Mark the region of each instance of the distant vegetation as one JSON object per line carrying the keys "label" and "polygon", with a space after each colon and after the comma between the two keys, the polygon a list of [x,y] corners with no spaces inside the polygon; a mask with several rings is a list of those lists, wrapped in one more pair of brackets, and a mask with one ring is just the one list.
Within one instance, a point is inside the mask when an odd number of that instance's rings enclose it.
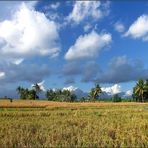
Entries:
{"label": "distant vegetation", "polygon": [[122,102],[122,98],[117,94],[116,94],[112,97],[112,101],[115,102]]}
{"label": "distant vegetation", "polygon": [[16,89],[19,95],[20,95],[20,99],[26,100],[25,99],[35,100],[39,98],[38,94],[41,92],[41,88],[40,87],[37,83],[33,85],[31,90],[30,90],[27,88],[20,87],[20,86]]}
{"label": "distant vegetation", "polygon": [[77,96],[73,93],[68,90],[63,90],[59,89],[54,91],[51,89],[49,90],[47,90],[46,95],[47,99],[50,101],[56,101],[69,102],[73,102],[77,100]]}
{"label": "distant vegetation", "polygon": [[[110,99],[100,98],[100,94],[104,93],[103,92],[99,84],[96,84],[94,88],[91,89],[87,97],[84,97],[78,98],[75,93],[68,90],[57,89],[57,90],[50,89],[46,91],[46,98],[50,101],[70,102],[75,102],[79,101],[82,102],[86,102],[102,101],[107,101],[118,102],[127,101],[132,102],[130,101],[141,102],[147,102],[148,100],[148,80],[138,80],[135,87],[134,86],[133,91],[132,98],[126,99],[121,98],[119,95],[120,94],[116,94]],[[37,83],[33,85],[32,89],[24,88],[19,86],[17,89],[18,94],[20,95],[20,99],[29,100],[34,100],[39,99],[39,93],[42,91],[39,85]]]}

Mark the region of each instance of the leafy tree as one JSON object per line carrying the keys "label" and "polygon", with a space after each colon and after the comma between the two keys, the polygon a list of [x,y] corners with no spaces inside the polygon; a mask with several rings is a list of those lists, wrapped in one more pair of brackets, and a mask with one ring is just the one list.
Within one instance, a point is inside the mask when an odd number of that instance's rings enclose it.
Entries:
{"label": "leafy tree", "polygon": [[74,93],[73,95],[69,90],[64,90],[58,89],[54,91],[51,89],[46,92],[46,97],[47,97],[49,101],[60,101],[64,102],[62,101],[68,102],[72,102],[76,101],[77,97]]}
{"label": "leafy tree", "polygon": [[46,96],[47,97],[49,101],[53,101],[55,96],[54,93],[55,92],[51,89],[49,89],[48,91],[47,89]]}
{"label": "leafy tree", "polygon": [[31,100],[35,100],[37,98],[36,93],[37,92],[33,89],[29,91],[28,95],[28,99]]}
{"label": "leafy tree", "polygon": [[120,98],[118,94],[116,94],[112,97],[112,101],[115,102],[121,102],[122,100],[121,96]]}
{"label": "leafy tree", "polygon": [[36,90],[34,89],[29,90],[28,88],[24,88],[19,86],[16,90],[20,96],[20,99],[26,100],[27,99],[34,100],[38,98],[38,96],[36,94]]}
{"label": "leafy tree", "polygon": [[22,87],[18,86],[20,87],[17,87],[16,91],[17,91],[19,95],[20,93],[20,99],[24,99],[22,100],[27,99],[27,91],[26,93],[27,90]]}
{"label": "leafy tree", "polygon": [[71,100],[69,101],[73,102],[77,100],[77,96],[75,94],[71,94]]}
{"label": "leafy tree", "polygon": [[81,97],[80,100],[80,102],[85,102],[86,100],[86,98],[85,97]]}

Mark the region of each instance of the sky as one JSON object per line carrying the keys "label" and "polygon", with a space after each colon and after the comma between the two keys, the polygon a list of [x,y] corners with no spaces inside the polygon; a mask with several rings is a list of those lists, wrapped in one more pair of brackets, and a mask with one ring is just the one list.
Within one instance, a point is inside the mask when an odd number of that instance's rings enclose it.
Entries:
{"label": "sky", "polygon": [[31,88],[31,85],[38,82],[42,87],[45,90],[52,88],[62,88],[74,89],[78,88],[85,92],[89,92],[92,87],[97,83],[99,83],[104,91],[110,94],[114,94],[123,92],[127,95],[131,95],[133,87],[138,79],[148,79],[148,1],[107,1],[102,1],[24,1],[0,1],[0,83],[0,96],[16,96],[16,88],[19,86]]}

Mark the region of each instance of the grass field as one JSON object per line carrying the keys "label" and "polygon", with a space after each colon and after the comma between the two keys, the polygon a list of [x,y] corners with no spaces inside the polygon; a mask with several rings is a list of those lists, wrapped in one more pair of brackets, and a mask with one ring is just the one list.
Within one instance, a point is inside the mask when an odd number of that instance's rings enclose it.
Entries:
{"label": "grass field", "polygon": [[15,100],[11,103],[6,100],[0,100],[0,147],[10,147],[27,148],[31,147],[35,148],[40,147],[148,147],[148,103],[105,103],[101,102],[95,103],[63,103],[43,101],[21,101]]}

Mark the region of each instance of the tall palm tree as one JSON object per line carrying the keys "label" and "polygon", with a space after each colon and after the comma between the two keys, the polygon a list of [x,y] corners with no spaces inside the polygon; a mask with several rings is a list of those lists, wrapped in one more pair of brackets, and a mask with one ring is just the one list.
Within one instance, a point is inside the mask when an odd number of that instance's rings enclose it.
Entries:
{"label": "tall palm tree", "polygon": [[96,88],[95,86],[93,97],[95,101],[96,100],[98,95],[101,93],[102,93],[102,92],[101,88],[99,84],[96,84]]}
{"label": "tall palm tree", "polygon": [[32,86],[36,93],[35,98],[36,100],[38,97],[37,93],[38,95],[41,91],[41,88],[39,84],[38,86],[38,83],[36,83]]}
{"label": "tall palm tree", "polygon": [[144,102],[144,92],[146,91],[146,87],[143,80],[142,79],[138,80],[138,81],[134,89],[134,93],[138,96],[140,101],[143,102]]}
{"label": "tall palm tree", "polygon": [[102,92],[101,88],[99,84],[96,84],[95,88],[92,88],[89,94],[92,100],[95,101],[100,93],[102,93]]}
{"label": "tall palm tree", "polygon": [[19,86],[19,88],[18,86],[16,90],[20,96],[20,99],[26,99],[25,96],[25,91],[23,87]]}

